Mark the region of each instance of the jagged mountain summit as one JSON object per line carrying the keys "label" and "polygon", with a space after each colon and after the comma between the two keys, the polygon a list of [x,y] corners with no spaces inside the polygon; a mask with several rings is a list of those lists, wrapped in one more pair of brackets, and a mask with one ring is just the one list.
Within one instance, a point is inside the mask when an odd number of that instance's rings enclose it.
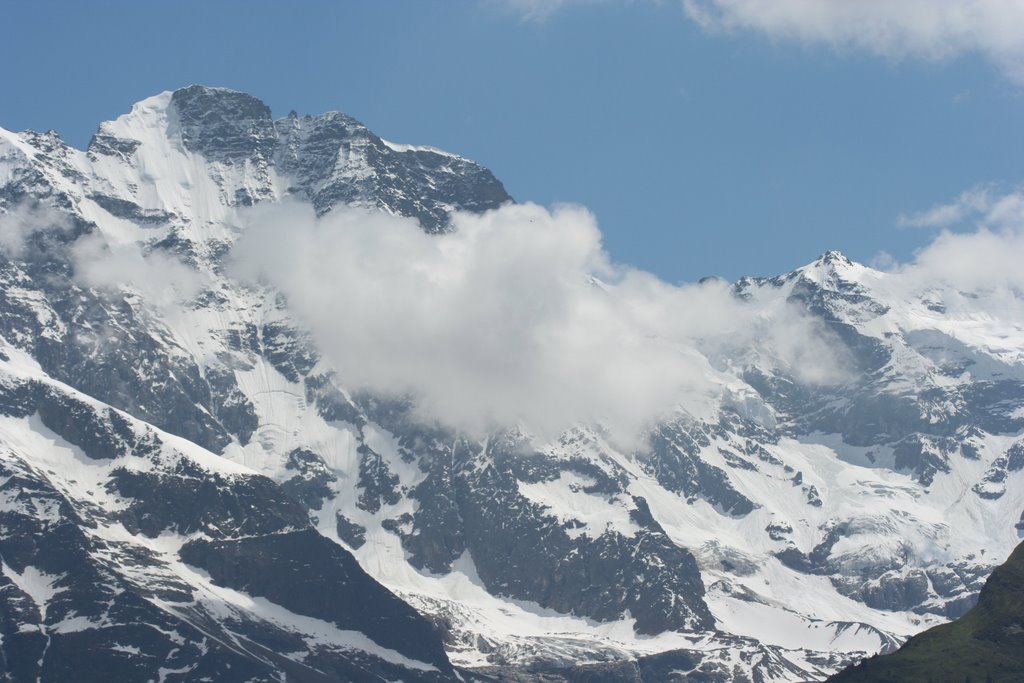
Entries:
{"label": "jagged mountain summit", "polygon": [[[819,681],[856,658],[896,648],[907,636],[968,611],[993,565],[1006,558],[1024,530],[1024,334],[1017,311],[986,291],[963,291],[933,283],[909,287],[833,252],[784,276],[735,282],[733,296],[766,310],[797,305],[831,333],[853,369],[842,383],[816,384],[750,350],[695,349],[727,394],[707,415],[675,410],[634,450],[611,443],[599,426],[580,425],[551,440],[508,428],[479,439],[427,421],[407,402],[348,387],[280,291],[236,279],[224,262],[244,228],[237,215],[246,207],[292,200],[309,202],[320,215],[351,206],[415,218],[426,232],[445,232],[453,212],[486,212],[512,200],[489,171],[454,154],[384,141],[343,113],[273,119],[266,105],[243,92],[195,86],[149,98],[99,130],[86,151],[70,148],[54,134],[0,132],[0,520],[0,662],[12,680],[63,680],[71,669],[82,679],[165,680],[452,680],[456,675],[494,680],[624,680]],[[133,250],[201,283],[180,303],[138,283],[119,287],[89,270],[87,244]]]}

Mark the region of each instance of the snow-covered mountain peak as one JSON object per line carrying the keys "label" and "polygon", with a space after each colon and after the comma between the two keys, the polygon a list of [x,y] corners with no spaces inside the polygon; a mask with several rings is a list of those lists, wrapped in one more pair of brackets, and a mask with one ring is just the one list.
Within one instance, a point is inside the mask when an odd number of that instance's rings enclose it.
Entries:
{"label": "snow-covered mountain peak", "polygon": [[[341,112],[299,116],[293,112],[275,121],[266,103],[246,93],[223,88],[191,86],[145,99],[124,116],[102,125],[90,145],[89,155],[101,176],[122,176],[106,194],[139,204],[137,197],[173,178],[172,188],[158,191],[161,200],[144,208],[156,208],[158,204],[187,219],[196,207],[202,207],[204,222],[223,219],[223,210],[292,195],[308,201],[322,214],[337,204],[356,205],[416,217],[430,233],[446,229],[451,211],[491,209],[510,199],[500,182],[488,170],[464,158],[432,148],[387,144],[359,121]],[[125,176],[125,167],[133,169],[132,177]]]}
{"label": "snow-covered mountain peak", "polygon": [[863,284],[866,277],[878,273],[872,269],[853,261],[840,251],[831,250],[826,252],[814,261],[794,271],[793,275],[830,289],[841,288],[850,284]]}
{"label": "snow-covered mountain peak", "polygon": [[816,263],[844,266],[850,266],[853,262],[844,254],[838,250],[828,250],[821,255],[816,261]]}

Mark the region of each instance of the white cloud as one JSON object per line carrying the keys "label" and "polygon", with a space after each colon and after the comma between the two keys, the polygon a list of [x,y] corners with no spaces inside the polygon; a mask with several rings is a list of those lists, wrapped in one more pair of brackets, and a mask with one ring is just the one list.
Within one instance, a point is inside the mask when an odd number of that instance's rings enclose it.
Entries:
{"label": "white cloud", "polygon": [[[680,0],[685,14],[707,32],[756,31],[776,40],[859,50],[889,58],[921,58],[929,60],[944,60],[968,53],[979,53],[1001,68],[1013,80],[1024,85],[1024,0]],[[590,4],[599,0],[504,0],[504,4],[525,18],[542,20],[568,5]]]}
{"label": "white cloud", "polygon": [[1024,222],[1024,191],[999,192],[993,185],[979,185],[962,193],[951,202],[937,205],[923,211],[899,216],[897,223],[898,227],[946,229],[969,222],[980,227],[998,230],[1015,229]]}
{"label": "white cloud", "polygon": [[827,336],[798,310],[783,303],[773,310],[758,309],[734,296],[730,284],[718,280],[690,286],[671,286],[651,274],[610,264],[592,214],[578,207],[560,207],[550,211],[534,205],[511,205],[482,215],[456,214],[452,234],[428,236],[413,220],[340,208],[318,219],[308,206],[294,203],[253,209],[248,226],[233,253],[237,275],[262,280],[282,291],[348,386],[416,396],[420,410],[442,422],[476,431],[497,424],[519,424],[548,437],[578,422],[600,421],[624,439],[633,438],[646,422],[679,405],[696,412],[716,403],[724,376],[712,369],[758,349],[759,357],[789,369],[811,382],[839,378]]}
{"label": "white cloud", "polygon": [[944,59],[971,52],[981,53],[1000,66],[1014,81],[1024,81],[1024,0],[682,0],[688,16],[707,30],[756,30],[776,39],[857,49],[887,57],[918,57],[928,59]]}
{"label": "white cloud", "polygon": [[[964,192],[951,202],[902,218],[901,223],[909,226],[939,228],[943,229],[931,243],[916,252],[914,260],[894,270],[916,286],[943,283],[965,292],[1004,290],[1017,308],[1024,299],[1024,211],[1024,188],[1000,193],[990,186],[979,186]],[[968,231],[954,232],[948,229],[958,225]]]}
{"label": "white cloud", "polygon": [[881,250],[872,257],[868,264],[870,268],[886,272],[894,270],[899,265],[897,260],[892,254],[885,250]]}
{"label": "white cloud", "polygon": [[1024,231],[998,232],[982,228],[975,232],[964,234],[942,232],[930,245],[916,253],[914,262],[903,269],[902,273],[921,283],[931,282],[948,284],[964,292],[974,292],[979,290],[1008,289],[1024,295],[1024,270],[1021,266],[1024,261]]}
{"label": "white cloud", "polygon": [[[165,310],[169,307],[191,299],[210,283],[210,278],[189,266],[173,255],[158,251],[146,253],[137,242],[111,243],[98,231],[83,234],[70,243],[70,255],[74,270],[74,279],[79,285],[109,291],[134,290],[148,302]],[[25,202],[0,212],[0,253],[8,258],[17,260],[30,257],[31,241],[38,235],[58,236],[64,241],[74,227],[67,213],[42,202]]]}
{"label": "white cloud", "polygon": [[952,202],[938,205],[925,210],[908,214],[901,214],[897,220],[897,225],[902,228],[947,228],[961,223],[970,216],[982,210],[989,200],[988,190],[981,188],[976,188],[964,192]]}

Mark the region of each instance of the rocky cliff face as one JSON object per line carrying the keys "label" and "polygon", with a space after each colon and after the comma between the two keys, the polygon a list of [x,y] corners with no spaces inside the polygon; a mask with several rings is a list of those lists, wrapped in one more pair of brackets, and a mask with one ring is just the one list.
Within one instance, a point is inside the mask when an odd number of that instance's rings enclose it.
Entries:
{"label": "rocky cliff face", "polygon": [[[676,411],[635,451],[610,444],[599,426],[581,425],[550,441],[508,428],[481,440],[423,421],[408,403],[350,390],[278,291],[233,279],[223,264],[241,230],[240,208],[290,199],[309,202],[320,215],[350,205],[416,218],[427,232],[445,232],[452,211],[487,211],[511,200],[489,171],[455,154],[386,142],[343,113],[275,119],[258,99],[232,90],[192,87],[144,100],[118,120],[102,124],[87,151],[72,150],[53,134],[0,132],[0,214],[20,231],[0,257],[0,541],[1,661],[13,678],[66,679],[61,667],[128,680],[280,680],[449,680],[455,671],[500,679],[705,680],[805,680],[824,677],[848,660],[894,647],[909,634],[968,610],[991,567],[1015,546],[1024,504],[1024,369],[1019,321],[978,292],[896,289],[883,274],[832,253],[783,277],[740,280],[734,295],[766,309],[789,301],[828,327],[853,369],[847,381],[830,386],[808,383],[744,350],[698,349],[732,389],[710,418]],[[201,284],[182,302],[160,300],[160,292],[83,277],[85,244],[158,255]]]}

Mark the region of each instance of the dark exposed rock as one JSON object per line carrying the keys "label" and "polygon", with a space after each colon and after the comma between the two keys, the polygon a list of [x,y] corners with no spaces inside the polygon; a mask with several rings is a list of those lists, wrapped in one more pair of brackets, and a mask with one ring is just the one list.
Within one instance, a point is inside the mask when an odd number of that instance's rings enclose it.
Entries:
{"label": "dark exposed rock", "polygon": [[277,146],[277,137],[269,108],[257,98],[242,92],[201,86],[191,86],[174,91],[171,98],[171,104],[177,116],[178,131],[185,148],[214,161],[239,162],[256,159],[271,159]]}
{"label": "dark exposed rock", "polygon": [[[519,458],[503,458],[491,451],[494,460],[480,469],[467,468],[457,482],[457,492],[466,542],[480,578],[492,593],[535,602],[544,607],[601,620],[614,620],[628,610],[635,619],[637,633],[653,634],[668,630],[706,627],[714,622],[703,601],[703,586],[693,555],[672,543],[651,516],[645,500],[631,497],[633,523],[638,527],[632,539],[609,529],[585,538],[574,534],[540,506],[519,495],[514,468],[522,465]],[[631,579],[642,575],[642,582]]]}
{"label": "dark exposed rock", "polygon": [[261,341],[264,357],[291,382],[299,382],[315,365],[319,356],[308,335],[287,324],[281,323],[269,323],[261,329]]}
{"label": "dark exposed rock", "polygon": [[1008,471],[1013,472],[1024,470],[1024,441],[1017,441],[1006,451],[1006,467]]}
{"label": "dark exposed rock", "polygon": [[398,503],[401,497],[397,487],[399,483],[399,479],[390,469],[382,456],[363,443],[358,449],[359,457],[359,470],[358,487],[362,490],[357,503],[361,509],[374,513],[380,510],[382,504],[394,505]]}
{"label": "dark exposed rock", "polygon": [[793,530],[792,526],[788,524],[773,523],[768,525],[765,529],[771,539],[775,541],[785,541],[788,534],[792,534]]}
{"label": "dark exposed rock", "polygon": [[865,583],[859,587],[857,597],[870,607],[894,611],[909,610],[927,600],[929,593],[929,582],[926,573],[921,570],[912,570],[906,573],[896,572],[888,572],[877,579]]}
{"label": "dark exposed rock", "polygon": [[337,479],[320,456],[307,449],[299,448],[289,453],[285,468],[298,473],[281,483],[281,488],[296,500],[311,510],[320,508],[324,499],[332,496],[334,492],[331,486]]}
{"label": "dark exposed rock", "polygon": [[[234,492],[221,480],[216,491],[203,487],[202,481],[218,479],[193,464],[165,470],[152,491],[137,474],[116,469],[111,486],[131,495],[137,487],[151,500],[133,501],[132,513],[153,521],[149,531],[203,529],[206,533],[248,535],[241,545],[254,551],[255,559],[247,556],[244,569],[254,573],[254,594],[271,596],[300,611],[314,603],[313,613],[359,631],[369,615],[378,615],[376,640],[412,657],[423,655],[436,671],[410,669],[357,650],[310,647],[298,633],[240,612],[233,616],[208,612],[188,583],[158,555],[139,546],[97,540],[88,533],[98,523],[109,523],[103,510],[86,508],[84,513],[101,515],[90,520],[43,479],[9,460],[0,461],[0,554],[5,568],[0,574],[0,633],[3,637],[0,673],[12,680],[73,680],[86,682],[164,680],[180,682],[209,679],[235,683],[279,680],[281,673],[299,681],[377,680],[450,681],[451,669],[429,624],[362,572],[348,554],[307,527],[296,533],[276,533],[291,521],[305,523],[305,514],[292,502],[255,511],[252,504],[287,498],[262,477],[247,477]],[[38,593],[26,594],[8,577],[32,571],[49,584],[52,595],[40,604]],[[205,547],[186,546],[185,554],[206,559],[217,572],[215,544],[204,540]],[[230,521],[254,519],[236,528],[225,528],[225,514]],[[283,654],[309,650],[302,663]],[[312,587],[304,599],[293,586]],[[306,557],[321,557],[319,564],[306,562]],[[231,509],[240,500],[245,513]]]}
{"label": "dark exposed rock", "polygon": [[116,469],[111,476],[111,489],[123,497],[132,499],[128,507],[118,516],[129,531],[155,537],[166,529],[183,535],[199,531],[213,538],[276,533],[308,526],[306,510],[268,479],[256,476],[229,478],[203,470],[182,459],[170,473],[136,472],[124,469]]}
{"label": "dark exposed rock", "polygon": [[331,377],[324,375],[306,376],[304,381],[305,387],[305,398],[308,403],[316,406],[318,413],[327,421],[345,422],[357,427],[361,427],[367,422],[360,409],[334,385]]}
{"label": "dark exposed rock", "polygon": [[116,458],[126,452],[144,456],[159,447],[159,440],[152,434],[137,435],[127,420],[115,411],[108,408],[98,408],[57,389],[35,381],[22,382],[0,385],[0,413],[15,417],[23,417],[37,413],[42,424],[71,444],[79,447],[87,457],[98,460]]}
{"label": "dark exposed rock", "polygon": [[144,209],[134,202],[108,195],[98,194],[93,194],[88,197],[113,216],[131,221],[140,226],[158,226],[166,224],[175,218],[174,214],[164,211]]}
{"label": "dark exposed rock", "polygon": [[[53,595],[42,608],[5,576],[0,574],[0,633],[3,637],[2,672],[12,680],[68,680],[97,682],[112,680],[139,681],[157,677],[160,666],[179,671],[167,680],[182,680],[194,676],[238,682],[267,675],[267,665],[223,645],[224,639],[213,638],[172,612],[157,608],[150,600],[158,595],[152,588],[124,579],[102,559],[104,548],[82,531],[90,526],[59,493],[40,480],[4,470],[0,463],[0,473],[6,481],[0,488],[0,493],[15,491],[22,504],[0,509],[0,556],[10,572],[25,572],[30,568],[51,578]],[[192,593],[164,586],[158,596],[188,609]],[[60,623],[77,623],[89,628],[55,628]]]}
{"label": "dark exposed rock", "polygon": [[125,161],[134,154],[141,143],[136,140],[120,138],[110,135],[98,133],[92,137],[87,150],[93,155],[100,154],[119,157],[121,160]]}
{"label": "dark exposed rock", "polygon": [[690,501],[703,498],[727,514],[734,516],[744,516],[754,509],[753,503],[734,488],[726,474],[721,470],[705,462],[699,455],[699,449],[711,443],[703,432],[687,429],[681,422],[659,426],[650,436],[650,453],[646,455],[645,468],[665,487],[680,494]]}
{"label": "dark exposed rock", "polygon": [[923,435],[913,435],[898,442],[894,447],[895,465],[896,469],[910,471],[926,486],[931,484],[936,474],[941,472],[945,473],[950,471],[947,459],[951,449],[951,442],[944,439],[940,440],[933,439]]}
{"label": "dark exposed rock", "polygon": [[363,546],[366,541],[365,536],[366,530],[363,526],[349,520],[339,512],[336,516],[336,525],[338,536],[351,547],[357,549]]}
{"label": "dark exposed rock", "polygon": [[[287,117],[276,122],[281,142],[277,163],[280,171],[296,180],[293,191],[307,197],[320,214],[339,204],[353,203],[370,208],[385,208],[396,214],[417,218],[427,232],[438,232],[447,228],[451,210],[483,211],[497,207],[510,200],[501,183],[486,169],[460,157],[422,149],[397,150],[389,146],[354,119],[343,114],[334,112],[312,117]],[[337,174],[336,169],[352,158],[360,165]]]}
{"label": "dark exposed rock", "polygon": [[413,533],[403,538],[403,546],[410,554],[409,561],[413,566],[439,574],[450,572],[452,563],[466,551],[466,544],[458,499],[454,487],[454,479],[459,473],[455,471],[453,442],[443,443],[438,440],[431,440],[420,444],[420,467],[427,470],[424,480],[411,491],[410,497],[419,503],[415,517]]}
{"label": "dark exposed rock", "polygon": [[260,424],[254,406],[238,387],[234,374],[231,370],[220,366],[207,367],[205,378],[210,387],[212,404],[217,418],[227,431],[236,436],[242,445],[246,445]]}

